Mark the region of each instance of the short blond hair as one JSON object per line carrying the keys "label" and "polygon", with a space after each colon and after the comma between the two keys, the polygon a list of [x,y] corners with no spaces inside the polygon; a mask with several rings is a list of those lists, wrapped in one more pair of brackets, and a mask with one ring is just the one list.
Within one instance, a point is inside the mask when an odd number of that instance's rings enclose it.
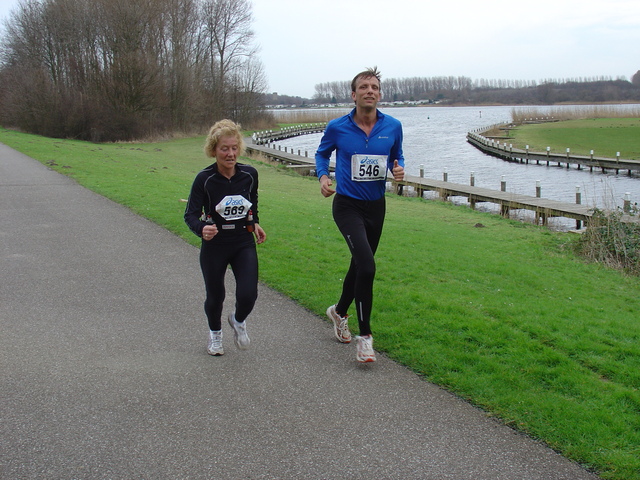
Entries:
{"label": "short blond hair", "polygon": [[239,148],[238,155],[243,155],[245,152],[245,146],[241,129],[241,125],[227,119],[223,119],[215,123],[211,128],[205,142],[204,153],[209,157],[214,158],[217,144],[221,137],[231,136],[237,139]]}

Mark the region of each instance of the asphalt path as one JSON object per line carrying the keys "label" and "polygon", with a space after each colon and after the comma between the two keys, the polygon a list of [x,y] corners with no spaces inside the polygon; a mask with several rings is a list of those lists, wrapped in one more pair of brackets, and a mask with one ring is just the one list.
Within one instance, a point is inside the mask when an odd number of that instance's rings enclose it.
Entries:
{"label": "asphalt path", "polygon": [[[355,361],[355,345],[338,344],[328,322],[261,284],[257,306],[247,323],[252,343],[248,351],[235,350],[230,329],[224,322],[224,357],[206,355],[207,328],[203,310],[204,289],[198,262],[198,249],[160,227],[0,143],[0,478],[7,479],[320,479],[593,480],[598,477],[537,442],[508,428],[459,398],[427,382],[380,354],[375,364],[360,365]],[[233,280],[229,273],[225,316],[233,304]]]}

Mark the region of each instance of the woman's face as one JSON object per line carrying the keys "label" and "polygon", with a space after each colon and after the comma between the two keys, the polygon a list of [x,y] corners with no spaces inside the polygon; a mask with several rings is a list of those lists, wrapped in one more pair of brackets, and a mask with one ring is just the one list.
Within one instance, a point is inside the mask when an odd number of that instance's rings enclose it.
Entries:
{"label": "woman's face", "polygon": [[239,150],[239,142],[235,136],[222,136],[217,143],[215,150],[215,156],[218,167],[228,170],[232,170],[237,162],[237,157]]}

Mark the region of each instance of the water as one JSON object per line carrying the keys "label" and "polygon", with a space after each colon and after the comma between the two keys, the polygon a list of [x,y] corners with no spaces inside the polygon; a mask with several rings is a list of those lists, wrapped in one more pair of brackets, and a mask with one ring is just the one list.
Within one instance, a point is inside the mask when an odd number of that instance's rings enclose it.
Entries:
{"label": "water", "polygon": [[[540,181],[541,197],[569,203],[575,203],[577,186],[580,191],[582,204],[603,209],[622,207],[625,193],[629,193],[632,204],[640,201],[640,178],[637,172],[629,176],[627,172],[601,174],[600,170],[580,170],[552,165],[521,164],[509,162],[483,153],[468,143],[465,138],[468,131],[498,123],[510,122],[513,107],[507,106],[490,107],[440,107],[418,108],[414,107],[382,108],[383,113],[393,116],[403,123],[405,167],[407,174],[418,176],[423,164],[425,177],[442,180],[446,170],[448,181],[468,185],[473,171],[476,186],[500,191],[503,175],[508,192],[536,196],[536,181]],[[312,157],[320,141],[321,133],[287,139],[277,144],[306,152]],[[575,221],[564,219],[553,219],[559,228],[575,225]],[[556,111],[565,107],[535,107],[536,111],[544,112],[545,108]],[[619,105],[615,108],[638,108],[638,106]],[[577,106],[566,106],[571,110],[576,110]]]}

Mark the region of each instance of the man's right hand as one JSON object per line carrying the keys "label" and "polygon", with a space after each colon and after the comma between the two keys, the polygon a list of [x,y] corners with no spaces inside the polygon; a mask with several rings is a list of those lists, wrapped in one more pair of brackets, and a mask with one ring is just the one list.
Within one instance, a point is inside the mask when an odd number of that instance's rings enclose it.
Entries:
{"label": "man's right hand", "polygon": [[321,187],[321,192],[324,197],[329,197],[335,193],[336,191],[332,188],[331,187],[333,184],[332,180],[326,175],[323,175],[319,180]]}

